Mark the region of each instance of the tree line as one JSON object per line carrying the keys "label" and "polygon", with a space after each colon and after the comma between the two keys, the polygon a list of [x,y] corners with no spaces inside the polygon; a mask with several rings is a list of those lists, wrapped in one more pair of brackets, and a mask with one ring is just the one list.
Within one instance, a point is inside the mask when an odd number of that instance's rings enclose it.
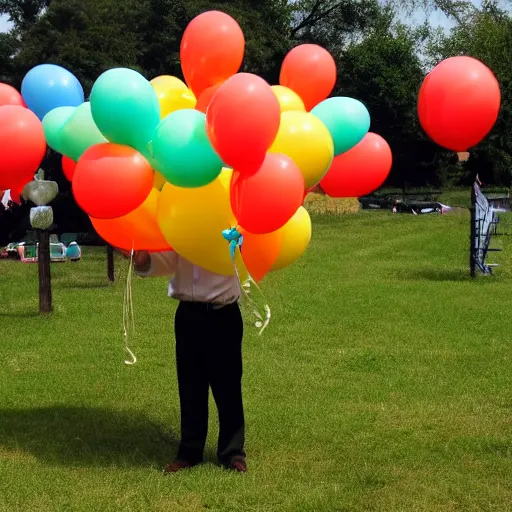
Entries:
{"label": "tree line", "polygon": [[[512,18],[509,3],[486,0],[479,7],[462,0],[359,0],[147,0],[0,0],[0,14],[7,14],[14,25],[11,31],[0,35],[0,81],[19,87],[24,74],[34,65],[49,62],[65,66],[80,79],[87,93],[95,80],[103,71],[113,67],[127,67],[138,70],[149,79],[165,73],[181,77],[179,47],[182,34],[193,17],[206,10],[217,9],[229,13],[240,23],[247,41],[243,70],[257,73],[273,84],[277,83],[282,59],[292,47],[302,43],[318,43],[330,51],[338,64],[338,81],[334,94],[354,97],[365,103],[372,117],[371,130],[380,134],[390,143],[394,157],[394,165],[386,185],[396,187],[445,187],[469,184],[477,172],[484,183],[509,187],[512,181],[512,144],[506,128],[511,115],[512,93],[510,86],[512,72],[508,63],[512,50]],[[453,55],[468,55],[478,58],[494,71],[502,88],[502,110],[496,127],[483,143],[472,150],[470,161],[459,165],[455,156],[430,142],[419,125],[416,112],[418,90],[427,72],[438,62]],[[50,154],[44,164],[52,179],[58,179],[65,198],[70,186],[61,178],[58,159]],[[430,14],[441,9],[455,26],[449,32],[429,23]],[[410,18],[420,21],[414,24],[405,23]]]}

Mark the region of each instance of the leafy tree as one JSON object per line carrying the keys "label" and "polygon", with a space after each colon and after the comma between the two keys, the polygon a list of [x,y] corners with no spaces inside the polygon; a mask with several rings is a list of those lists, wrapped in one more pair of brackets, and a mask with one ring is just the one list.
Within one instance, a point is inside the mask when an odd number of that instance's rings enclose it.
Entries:
{"label": "leafy tree", "polygon": [[22,30],[26,29],[37,20],[42,11],[48,7],[53,0],[0,0],[0,14],[5,14],[9,15],[10,20],[14,23],[16,28]]}
{"label": "leafy tree", "polygon": [[509,57],[512,53],[512,18],[510,12],[500,8],[497,2],[487,1],[482,5],[482,9],[474,13],[466,23],[455,28],[448,36],[442,37],[432,43],[430,50],[431,66],[447,57],[458,55],[468,55],[479,59],[494,72],[501,86],[502,98],[502,106],[498,120],[490,135],[471,152],[472,156],[466,165],[470,177],[478,173],[485,183],[512,186],[512,140],[509,134],[509,127],[512,120],[512,71],[509,65]]}
{"label": "leafy tree", "polygon": [[402,25],[396,25],[393,20],[392,12],[387,12],[387,18],[383,16],[380,24],[361,41],[350,45],[342,58],[340,65],[337,94],[354,97],[362,101],[368,107],[372,121],[371,130],[383,136],[390,144],[394,157],[393,171],[388,182],[396,186],[403,186],[407,183],[417,185],[427,182],[435,184],[436,178],[432,173],[433,146],[422,134],[419,128],[416,111],[418,89],[424,77],[423,67],[416,49],[420,35]]}

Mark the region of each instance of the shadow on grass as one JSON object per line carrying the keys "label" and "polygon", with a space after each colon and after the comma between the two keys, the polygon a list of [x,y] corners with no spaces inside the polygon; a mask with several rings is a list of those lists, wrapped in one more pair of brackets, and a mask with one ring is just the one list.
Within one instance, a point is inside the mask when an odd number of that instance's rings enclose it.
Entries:
{"label": "shadow on grass", "polygon": [[104,282],[99,281],[85,281],[81,282],[73,281],[64,281],[55,283],[56,288],[71,289],[75,288],[80,289],[105,289],[113,285],[105,278]]}
{"label": "shadow on grass", "polygon": [[36,310],[31,310],[29,311],[0,311],[0,318],[26,318],[24,319],[40,317],[40,313]]}
{"label": "shadow on grass", "polygon": [[425,281],[444,282],[469,282],[473,280],[469,274],[469,270],[455,269],[427,268],[422,269],[403,269],[398,271],[394,270],[392,274],[408,281],[417,281],[421,280]]}
{"label": "shadow on grass", "polygon": [[417,272],[417,277],[424,280],[444,282],[467,282],[472,280],[468,270],[454,269],[422,269]]}
{"label": "shadow on grass", "polygon": [[[0,451],[10,453],[19,460],[31,455],[44,463],[52,465],[105,467],[115,465],[126,467],[145,467],[156,466],[159,470],[175,457],[178,445],[178,438],[171,430],[166,430],[142,414],[97,408],[56,406],[32,409],[8,409],[0,410]],[[207,454],[207,458],[211,459],[211,454]]]}

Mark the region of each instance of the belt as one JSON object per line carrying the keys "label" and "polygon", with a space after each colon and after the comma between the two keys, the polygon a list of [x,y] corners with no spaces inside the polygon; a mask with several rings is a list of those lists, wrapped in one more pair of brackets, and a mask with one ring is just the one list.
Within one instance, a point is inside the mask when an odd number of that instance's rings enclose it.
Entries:
{"label": "belt", "polygon": [[180,305],[187,308],[205,312],[214,311],[227,308],[231,308],[237,305],[237,301],[230,304],[219,304],[203,302],[184,301],[180,301]]}

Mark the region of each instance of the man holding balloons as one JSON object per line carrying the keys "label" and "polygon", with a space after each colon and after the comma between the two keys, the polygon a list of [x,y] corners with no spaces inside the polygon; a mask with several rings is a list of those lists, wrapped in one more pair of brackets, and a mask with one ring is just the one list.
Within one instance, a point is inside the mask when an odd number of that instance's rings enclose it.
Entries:
{"label": "man holding balloons", "polygon": [[239,472],[247,472],[244,447],[245,437],[245,427],[242,397],[242,350],[243,324],[238,302],[241,291],[238,277],[215,274],[192,264],[172,251],[151,254],[146,251],[136,251],[133,257],[135,268],[139,276],[172,276],[168,290],[169,296],[180,301],[175,317],[176,358],[181,415],[181,440],[176,460],[165,468],[164,473],[172,473],[192,467],[202,462],[208,427],[208,403],[210,386],[217,406],[219,420],[218,459],[225,468]]}
{"label": "man holding balloons", "polygon": [[67,70],[47,63],[36,67],[24,78],[21,95],[5,84],[0,84],[0,124],[7,128],[0,133],[0,189],[21,190],[32,178],[48,146],[62,155],[63,172],[71,182],[75,201],[87,213],[96,231],[111,245],[132,255],[139,276],[170,276],[169,295],[180,302],[175,319],[176,348],[182,436],[177,459],[164,470],[169,474],[201,463],[208,427],[208,394],[211,386],[218,409],[220,428],[217,453],[222,466],[242,473],[247,470],[244,451],[245,431],[241,384],[243,323],[237,302],[242,292],[241,284],[249,274],[258,283],[267,273],[287,267],[304,253],[311,239],[311,219],[303,204],[306,191],[318,185],[331,197],[352,197],[369,193],[384,182],[393,162],[390,148],[381,137],[370,132],[370,116],[364,104],[352,98],[330,97],[338,75],[334,58],[318,45],[306,44],[292,48],[282,63],[279,85],[271,86],[258,75],[239,72],[244,58],[245,37],[238,23],[226,13],[210,10],[193,19],[182,37],[180,57],[185,82],[165,74],[150,81],[134,70],[119,67],[105,71],[95,82],[88,102],[79,81]]}

